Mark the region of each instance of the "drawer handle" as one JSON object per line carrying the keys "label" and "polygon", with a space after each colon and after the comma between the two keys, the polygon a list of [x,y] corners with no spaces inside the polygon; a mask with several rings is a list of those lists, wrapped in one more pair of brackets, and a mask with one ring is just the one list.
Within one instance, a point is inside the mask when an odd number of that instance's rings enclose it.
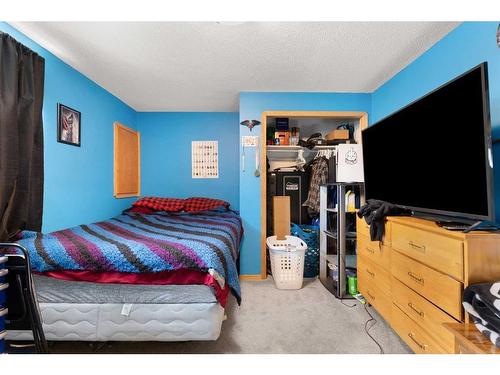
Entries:
{"label": "drawer handle", "polygon": [[366,271],[372,278],[375,277],[375,273],[371,271],[368,269],[366,269]]}
{"label": "drawer handle", "polygon": [[424,245],[419,245],[413,242],[414,241],[409,241],[409,245],[414,249],[418,250],[422,252],[425,252],[425,248],[426,249]]}
{"label": "drawer handle", "polygon": [[415,281],[423,285],[424,283],[424,279],[417,276],[411,272],[408,272],[408,275]]}
{"label": "drawer handle", "polygon": [[428,345],[422,344],[415,339],[413,335],[414,334],[410,332],[409,334],[408,332],[408,337],[419,347],[423,350],[426,350],[427,346]]}
{"label": "drawer handle", "polygon": [[408,304],[409,309],[410,308],[419,315],[423,318],[424,316],[424,312],[419,310],[413,306],[413,305],[410,301]]}
{"label": "drawer handle", "polygon": [[0,269],[0,277],[3,277],[7,275],[9,271],[8,269]]}
{"label": "drawer handle", "polygon": [[7,315],[8,311],[8,309],[6,308],[1,308],[0,311],[0,317],[2,317],[6,315]]}
{"label": "drawer handle", "polygon": [[367,295],[373,300],[377,299],[374,297],[376,296],[373,296],[367,289]]}
{"label": "drawer handle", "polygon": [[6,263],[8,259],[6,256],[0,256],[0,264]]}
{"label": "drawer handle", "polygon": [[0,284],[0,291],[2,291],[8,288],[9,286],[9,284],[7,283],[2,283],[4,284]]}

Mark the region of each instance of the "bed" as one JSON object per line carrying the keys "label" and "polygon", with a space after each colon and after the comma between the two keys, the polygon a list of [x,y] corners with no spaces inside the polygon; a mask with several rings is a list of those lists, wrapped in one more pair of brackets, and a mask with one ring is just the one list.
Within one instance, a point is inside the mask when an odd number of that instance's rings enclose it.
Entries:
{"label": "bed", "polygon": [[[111,341],[164,341],[217,340],[225,316],[224,308],[231,293],[240,304],[241,299],[237,268],[242,230],[241,219],[237,213],[226,208],[197,212],[176,212],[127,210],[117,217],[97,223],[79,226],[47,234],[25,231],[17,242],[29,251],[38,301],[40,306],[46,340]],[[23,340],[29,337],[30,332],[8,331],[8,340]]]}

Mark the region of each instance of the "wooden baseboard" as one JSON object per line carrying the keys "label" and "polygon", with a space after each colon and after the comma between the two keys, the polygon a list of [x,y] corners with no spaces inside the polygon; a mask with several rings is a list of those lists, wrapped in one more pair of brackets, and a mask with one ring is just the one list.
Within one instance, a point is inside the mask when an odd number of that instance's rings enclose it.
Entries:
{"label": "wooden baseboard", "polygon": [[259,274],[248,274],[244,275],[240,275],[239,278],[240,280],[253,281],[262,281],[266,278]]}

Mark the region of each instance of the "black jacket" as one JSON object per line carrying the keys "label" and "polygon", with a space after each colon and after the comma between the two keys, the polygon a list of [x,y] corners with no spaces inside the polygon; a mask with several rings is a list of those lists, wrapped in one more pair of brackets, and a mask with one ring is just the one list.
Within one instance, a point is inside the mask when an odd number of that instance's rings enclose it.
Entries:
{"label": "black jacket", "polygon": [[411,211],[409,210],[384,201],[369,199],[360,209],[357,214],[360,218],[364,217],[366,222],[370,225],[370,236],[372,241],[381,241],[384,234],[384,220],[386,216],[401,216],[410,215]]}

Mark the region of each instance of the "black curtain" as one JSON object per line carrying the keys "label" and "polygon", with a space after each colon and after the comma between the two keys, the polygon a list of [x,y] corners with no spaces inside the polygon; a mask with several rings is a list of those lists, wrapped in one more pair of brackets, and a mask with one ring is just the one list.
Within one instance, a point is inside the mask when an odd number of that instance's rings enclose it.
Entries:
{"label": "black curtain", "polygon": [[44,59],[28,48],[17,41],[7,34],[0,32],[0,242],[9,240],[21,230],[29,230],[40,231],[42,222],[43,194],[43,134],[42,111],[44,84]]}

